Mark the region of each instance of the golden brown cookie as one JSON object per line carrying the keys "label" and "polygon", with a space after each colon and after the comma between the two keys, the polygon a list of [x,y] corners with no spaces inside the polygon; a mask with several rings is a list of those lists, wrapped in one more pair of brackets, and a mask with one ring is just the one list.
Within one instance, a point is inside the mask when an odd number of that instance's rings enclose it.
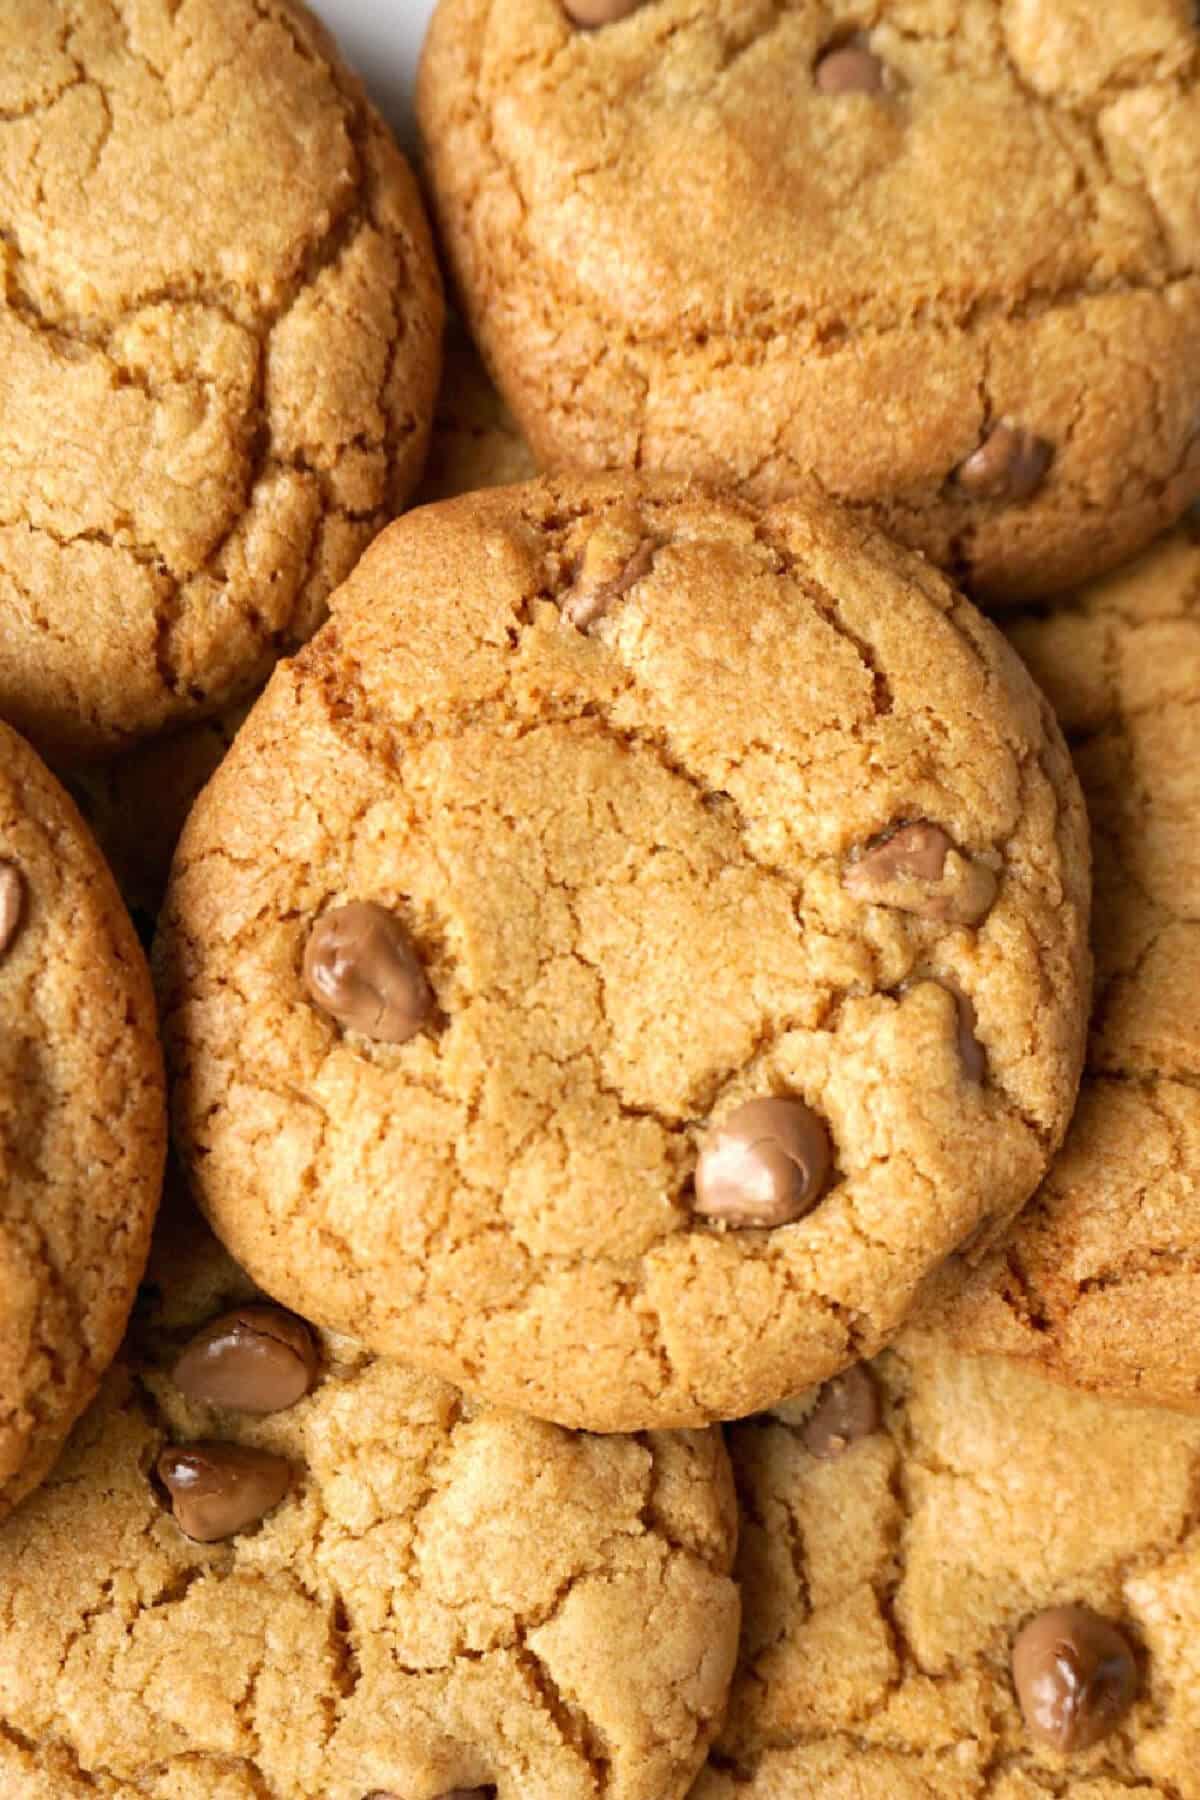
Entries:
{"label": "golden brown cookie", "polygon": [[723,1707],[736,1651],[739,1600],[729,1577],[737,1512],[718,1433],[598,1439],[473,1407],[451,1388],[258,1304],[250,1285],[206,1237],[186,1228],[156,1248],[146,1309],[129,1348],[48,1484],[0,1533],[0,1787],[7,1800],[596,1800],[602,1792],[635,1800],[681,1800],[707,1748]]}
{"label": "golden brown cookie", "polygon": [[162,999],[174,1063],[177,1133],[199,1198],[235,1254],[277,1298],[487,1397],[566,1423],[614,1431],[738,1416],[835,1371],[895,1331],[922,1276],[966,1237],[1000,1230],[1037,1184],[1069,1118],[1083,1042],[1088,865],[1081,802],[1050,711],[1005,643],[937,573],[841,513],[794,504],[764,510],[681,486],[596,478],[537,482],[422,509],[384,534],[334,600],[333,621],[269,686],[184,829],[162,920]]}
{"label": "golden brown cookie", "polygon": [[725,1727],[691,1800],[1120,1800],[1132,1791],[1151,1800],[1200,1800],[1200,1696],[1192,1678],[1200,1623],[1199,1420],[1065,1390],[1004,1359],[956,1355],[941,1341],[905,1333],[894,1349],[856,1374],[874,1400],[857,1433],[833,1449],[811,1430],[815,1396],[733,1429],[728,1436],[743,1510],[738,1569],[745,1607],[740,1661]]}
{"label": "golden brown cookie", "polygon": [[410,170],[321,27],[292,0],[149,0],[133,9],[100,0],[0,0],[0,566],[0,713],[55,752],[104,751],[243,695],[324,617],[326,597],[419,479],[437,382],[442,302],[426,221]]}
{"label": "golden brown cookie", "polygon": [[780,499],[808,483],[861,509],[992,599],[1049,592],[1113,566],[1171,524],[1200,489],[1200,46],[1192,0],[1109,0],[1101,16],[1088,0],[711,0],[439,0],[420,73],[419,110],[441,228],[470,322],[541,465],[665,469],[733,483],[758,500]]}
{"label": "golden brown cookie", "polygon": [[1200,526],[1178,531],[1134,565],[1046,615],[1015,619],[1009,635],[1054,704],[1072,746],[1094,829],[1097,992],[1079,1108],[1062,1154],[1002,1250],[971,1272],[955,1260],[932,1285],[927,1308],[965,1346],[1029,1358],[1070,1382],[1156,1403],[1200,1408],[1200,871]]}
{"label": "golden brown cookie", "polygon": [[28,746],[0,724],[0,1517],[44,1475],[117,1350],[143,1266],[161,1185],[165,1138],[165,1100],[153,998],[144,958],[108,870],[71,802]]}

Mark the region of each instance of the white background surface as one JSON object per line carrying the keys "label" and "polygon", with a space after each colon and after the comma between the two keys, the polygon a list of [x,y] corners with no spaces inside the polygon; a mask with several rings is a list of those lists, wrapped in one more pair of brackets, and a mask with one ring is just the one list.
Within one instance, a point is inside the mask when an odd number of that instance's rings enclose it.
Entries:
{"label": "white background surface", "polygon": [[338,38],[346,58],[362,76],[374,100],[405,143],[411,146],[415,137],[411,105],[411,94],[419,51],[435,0],[308,0]]}

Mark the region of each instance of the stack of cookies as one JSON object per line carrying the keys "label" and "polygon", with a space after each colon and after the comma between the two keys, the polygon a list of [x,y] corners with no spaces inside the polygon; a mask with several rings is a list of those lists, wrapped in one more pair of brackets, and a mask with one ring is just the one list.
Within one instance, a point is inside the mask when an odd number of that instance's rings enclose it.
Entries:
{"label": "stack of cookies", "polygon": [[0,0],[0,1795],[5,1800],[687,1800],[1200,1800],[1200,909],[1200,214],[1200,25],[1188,1],[891,0],[437,0],[419,79],[425,192],[325,31],[297,0]]}

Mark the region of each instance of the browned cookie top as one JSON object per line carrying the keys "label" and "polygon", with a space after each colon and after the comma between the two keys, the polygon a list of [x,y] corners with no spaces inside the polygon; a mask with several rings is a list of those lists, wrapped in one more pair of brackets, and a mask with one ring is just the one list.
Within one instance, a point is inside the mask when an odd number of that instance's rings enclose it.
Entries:
{"label": "browned cookie top", "polygon": [[994,597],[1045,593],[1107,568],[1142,547],[1200,492],[1200,40],[1190,0],[989,0],[439,0],[424,59],[418,98],[435,200],[469,318],[542,465],[667,469],[736,483],[761,500],[792,493],[810,477]]}
{"label": "browned cookie top", "polygon": [[411,172],[324,32],[294,0],[156,0],[134,7],[97,0],[0,1],[0,713],[53,749],[107,749],[244,693],[321,621],[327,596],[420,475],[438,375],[441,296],[427,228]]}
{"label": "browned cookie top", "polygon": [[238,1256],[276,1297],[489,1396],[566,1423],[621,1430],[739,1415],[833,1372],[895,1330],[921,1277],[964,1239],[1001,1228],[1038,1182],[1070,1115],[1084,1029],[1087,862],[1080,800],[1050,712],[1004,641],[929,567],[841,514],[794,504],[763,510],[679,486],[604,479],[547,481],[421,509],[382,537],[337,597],[330,626],[272,681],[184,830],[163,918],[163,1001],[176,1072],[178,1136],[203,1205]]}

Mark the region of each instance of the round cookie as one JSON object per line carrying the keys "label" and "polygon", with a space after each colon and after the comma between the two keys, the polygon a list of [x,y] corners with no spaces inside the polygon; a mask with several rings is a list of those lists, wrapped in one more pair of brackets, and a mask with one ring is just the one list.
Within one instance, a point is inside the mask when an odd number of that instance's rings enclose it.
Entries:
{"label": "round cookie", "polygon": [[327,596],[414,487],[422,468],[438,375],[442,301],[427,225],[411,172],[324,31],[294,0],[154,0],[130,13],[102,0],[0,0],[0,259],[5,297],[0,322],[0,713],[55,754],[112,751],[167,724],[217,709],[260,682],[279,653],[301,641],[323,620]]}
{"label": "round cookie", "polygon": [[614,1431],[739,1416],[834,1371],[895,1331],[921,1278],[957,1244],[999,1232],[1036,1186],[1069,1118],[1083,1042],[1088,862],[1080,797],[1049,709],[1004,641],[937,573],[843,514],[793,503],[769,511],[665,483],[595,478],[540,482],[423,508],[382,535],[336,598],[331,624],[274,678],[184,828],[159,933],[165,1030],[174,1063],[177,1135],[199,1199],[234,1254],[277,1299],[491,1399],[570,1425]]}
{"label": "round cookie", "polygon": [[1080,1386],[1161,1404],[1200,1407],[1200,872],[1200,525],[1173,533],[1140,561],[1050,613],[1014,619],[1010,636],[1053,703],[1071,744],[1091,815],[1096,884],[1095,929],[1097,991],[1079,1107],[1062,1153],[1003,1248],[972,1272],[955,1259],[930,1286],[927,1310],[964,1347],[1019,1355]]}
{"label": "round cookie", "polygon": [[[188,1227],[156,1249],[146,1314],[133,1336],[130,1361],[116,1369],[48,1485],[0,1531],[0,1788],[18,1800],[452,1800],[683,1799],[722,1712],[736,1651],[739,1603],[730,1575],[737,1510],[718,1433],[603,1440],[472,1407],[449,1387],[259,1306],[241,1274]],[[249,1350],[256,1332],[217,1331],[227,1347],[221,1407],[204,1402],[193,1345],[231,1307],[274,1347],[274,1391],[266,1394]],[[159,1482],[188,1457],[209,1468],[208,1528],[242,1528],[206,1544],[185,1535]],[[195,1532],[199,1504],[176,1498],[173,1508]],[[302,1384],[279,1379],[288,1357],[304,1368]],[[282,1466],[282,1487],[265,1488],[258,1472]]]}
{"label": "round cookie", "polygon": [[812,1431],[813,1395],[728,1434],[743,1511],[738,1568],[744,1611],[740,1660],[725,1726],[691,1800],[1116,1800],[1134,1790],[1149,1800],[1200,1800],[1200,1699],[1192,1674],[1200,1613],[1200,1543],[1195,1502],[1200,1470],[1200,1420],[1065,1390],[1005,1359],[956,1355],[941,1339],[906,1332],[893,1349],[855,1375],[873,1394],[874,1410],[858,1434],[831,1452]]}
{"label": "round cookie", "polygon": [[117,1351],[145,1259],[162,1180],[166,1111],[153,996],[143,955],[108,870],[70,801],[26,743],[0,724],[0,1517],[43,1477]]}
{"label": "round cookie", "polygon": [[1101,32],[1090,0],[792,0],[505,0],[439,0],[424,53],[418,103],[441,230],[472,328],[542,466],[635,467],[698,475],[772,501],[808,484],[860,509],[991,599],[1048,592],[1112,567],[1168,526],[1200,491],[1200,45],[1192,0],[1109,0]]}

